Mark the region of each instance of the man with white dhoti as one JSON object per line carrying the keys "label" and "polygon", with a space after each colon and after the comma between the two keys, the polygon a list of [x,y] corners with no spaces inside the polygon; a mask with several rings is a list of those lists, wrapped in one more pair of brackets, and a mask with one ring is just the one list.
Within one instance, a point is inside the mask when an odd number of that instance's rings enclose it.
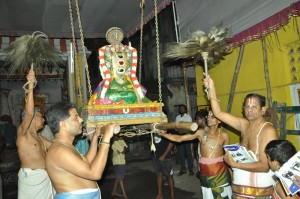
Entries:
{"label": "man with white dhoti", "polygon": [[278,135],[276,130],[271,123],[266,122],[263,116],[266,110],[266,101],[265,97],[259,94],[248,94],[245,98],[243,106],[244,110],[244,114],[246,118],[234,116],[221,110],[217,97],[213,80],[208,76],[204,81],[205,88],[209,88],[210,101],[213,113],[218,119],[232,127],[241,133],[241,140],[240,145],[253,152],[257,161],[249,163],[240,163],[234,162],[232,157],[227,151],[224,158],[225,162],[233,168],[233,183],[232,181],[233,198],[260,198],[260,199],[272,197],[273,187],[274,181],[272,177],[272,172],[269,167],[267,157],[264,151],[266,145],[272,140],[278,139]]}
{"label": "man with white dhoti", "polygon": [[33,90],[36,83],[35,74],[33,70],[30,70],[27,76],[28,86],[28,91],[26,99],[25,109],[22,122],[18,128],[17,140],[16,142],[18,150],[18,154],[21,162],[21,167],[18,176],[18,199],[52,199],[54,195],[54,190],[52,187],[51,182],[45,169],[45,160],[46,154],[51,142],[45,138],[39,135],[38,131],[42,128],[44,124],[44,120],[41,113],[34,111],[34,105]]}

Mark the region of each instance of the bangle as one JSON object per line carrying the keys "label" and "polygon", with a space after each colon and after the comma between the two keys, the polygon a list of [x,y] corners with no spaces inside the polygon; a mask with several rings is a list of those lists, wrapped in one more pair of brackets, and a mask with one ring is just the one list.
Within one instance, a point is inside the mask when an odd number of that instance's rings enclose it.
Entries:
{"label": "bangle", "polygon": [[100,144],[108,144],[110,147],[110,142],[101,141]]}

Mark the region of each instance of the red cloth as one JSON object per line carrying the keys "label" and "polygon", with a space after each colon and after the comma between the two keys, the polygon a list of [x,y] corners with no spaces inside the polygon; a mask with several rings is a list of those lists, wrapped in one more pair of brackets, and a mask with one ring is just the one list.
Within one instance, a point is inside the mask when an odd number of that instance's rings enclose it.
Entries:
{"label": "red cloth", "polygon": [[276,31],[285,25],[289,22],[291,17],[294,16],[299,16],[300,14],[300,1],[294,3],[288,7],[270,17],[259,23],[235,35],[230,39],[231,44],[232,43],[233,47],[238,47],[245,44],[261,39],[261,38],[266,36],[271,33]]}
{"label": "red cloth", "polygon": [[226,164],[223,162],[216,162],[218,163],[208,164],[201,164],[200,162],[199,166],[200,164],[200,171],[202,176],[214,176],[218,174],[223,173],[227,168]]}

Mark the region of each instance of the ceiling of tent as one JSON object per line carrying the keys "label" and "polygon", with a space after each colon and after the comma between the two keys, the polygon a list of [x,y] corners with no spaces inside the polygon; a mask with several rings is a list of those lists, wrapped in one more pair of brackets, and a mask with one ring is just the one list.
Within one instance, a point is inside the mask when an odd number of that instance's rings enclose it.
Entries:
{"label": "ceiling of tent", "polygon": [[[271,16],[277,12],[287,7],[297,0],[197,0],[176,0],[176,5],[178,17],[178,22],[181,38],[185,39],[189,32],[196,30],[208,31],[212,26],[221,25],[229,27],[232,35],[240,32]],[[54,38],[71,37],[71,31],[68,0],[0,0],[0,35],[9,36],[19,36],[37,31],[41,31]],[[127,36],[139,29],[140,19],[140,7],[139,9],[140,0],[78,0],[79,3],[81,19],[85,38],[99,38],[104,37],[106,32],[112,26],[121,27]],[[144,16],[149,20],[153,14],[153,0],[145,0],[145,12]],[[159,9],[163,9],[166,5],[170,4],[171,0],[158,0]],[[76,14],[75,6],[75,0],[69,0],[73,2],[73,13]],[[77,19],[74,19],[76,32],[78,32]]]}
{"label": "ceiling of tent", "polygon": [[[14,35],[18,36],[31,33],[35,31],[41,31],[54,38],[68,37],[72,37],[69,9],[69,1],[72,1],[72,11],[74,17],[75,31],[78,32],[78,25],[76,7],[76,0],[0,0],[0,35]],[[84,37],[89,38],[95,38],[104,37],[107,30],[111,27],[119,27],[127,34],[136,30],[139,26],[141,16],[140,11],[140,0],[78,0],[80,12],[81,21],[84,33]],[[145,5],[144,16],[149,17],[154,8],[154,4],[152,0],[145,0]],[[171,2],[164,0],[157,0],[157,4],[163,6],[165,2]]]}
{"label": "ceiling of tent", "polygon": [[177,0],[176,3],[178,19],[178,24],[180,32],[180,37],[183,41],[188,37],[189,33],[190,33],[196,30],[201,30],[205,32],[209,31],[211,27],[221,25],[225,27],[229,28],[231,36],[241,32],[246,29],[258,23],[282,10],[290,5],[295,2],[298,2],[298,0]]}

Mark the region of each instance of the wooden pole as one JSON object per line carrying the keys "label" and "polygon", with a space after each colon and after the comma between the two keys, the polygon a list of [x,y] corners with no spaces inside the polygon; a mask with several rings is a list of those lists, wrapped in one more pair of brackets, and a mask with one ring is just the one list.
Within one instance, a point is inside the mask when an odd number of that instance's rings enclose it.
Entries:
{"label": "wooden pole", "polygon": [[199,128],[198,127],[197,123],[193,122],[172,122],[168,123],[161,123],[145,124],[137,125],[135,126],[139,129],[143,129],[147,130],[151,129],[151,130],[155,129],[162,130],[179,129],[183,129],[191,131],[195,131]]}
{"label": "wooden pole", "polygon": [[[201,55],[203,59],[204,63],[204,70],[205,78],[208,78],[208,62],[207,64],[208,56],[208,52],[202,52]],[[205,93],[206,91],[208,102],[210,99],[209,86],[209,84],[205,90]]]}
{"label": "wooden pole", "polygon": [[272,105],[272,98],[271,87],[269,75],[268,66],[267,52],[266,45],[265,37],[262,37],[262,43],[263,53],[264,67],[264,71],[266,83],[267,91],[267,98],[268,104],[269,106],[267,107],[271,107]]}
{"label": "wooden pole", "polygon": [[[120,132],[121,128],[118,124],[115,126],[114,125],[113,132],[114,134],[118,134]],[[92,127],[86,127],[87,131],[87,132],[86,136],[87,135],[94,133],[96,129],[94,128],[96,127],[90,128]],[[106,125],[105,125],[101,127],[100,132],[101,135],[104,135],[107,127]]]}
{"label": "wooden pole", "polygon": [[191,131],[195,131],[199,128],[198,127],[197,123],[193,122],[172,122],[170,123],[158,123],[153,125],[153,128],[164,130],[175,129],[185,129]]}
{"label": "wooden pole", "polygon": [[184,82],[185,96],[186,100],[187,112],[189,114],[191,113],[190,100],[188,92],[188,81],[187,76],[186,72],[187,73],[188,64],[189,63],[185,62],[183,64],[183,72]]}
{"label": "wooden pole", "polygon": [[298,38],[300,41],[300,34],[298,24],[297,19],[293,20],[295,21],[296,30],[297,32]]}
{"label": "wooden pole", "polygon": [[230,113],[231,111],[232,106],[234,97],[235,90],[238,76],[240,69],[241,64],[244,51],[244,47],[246,46],[242,45],[240,48],[239,54],[236,66],[234,73],[233,80],[231,86],[230,94],[228,103],[227,112]]}

